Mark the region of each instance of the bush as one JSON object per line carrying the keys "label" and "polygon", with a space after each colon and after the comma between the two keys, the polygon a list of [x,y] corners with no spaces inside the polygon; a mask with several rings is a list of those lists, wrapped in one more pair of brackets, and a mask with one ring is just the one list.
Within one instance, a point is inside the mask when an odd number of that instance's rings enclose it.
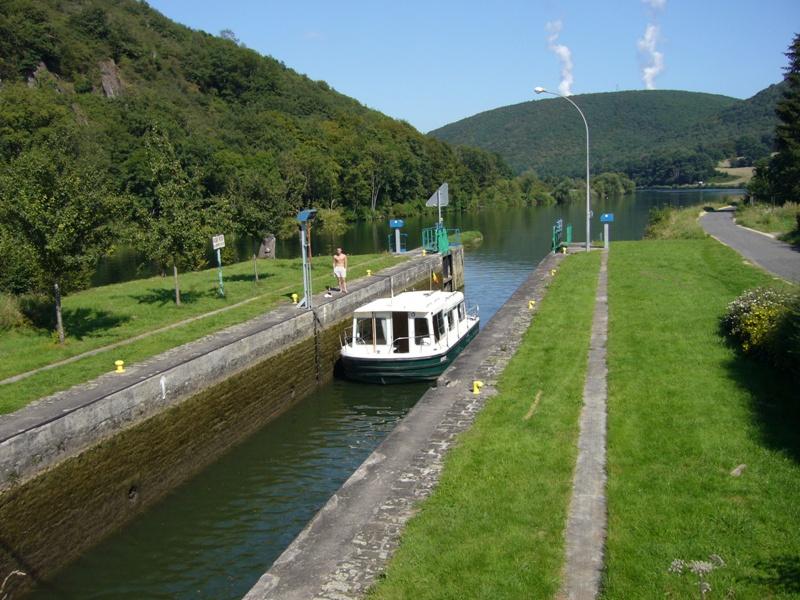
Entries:
{"label": "bush", "polygon": [[793,378],[800,381],[800,293],[791,294],[770,288],[757,288],[746,292],[729,304],[721,323],[723,332],[740,347],[744,353],[766,360],[777,368],[790,372]]}
{"label": "bush", "polygon": [[24,325],[25,319],[16,297],[10,295],[0,294],[0,330],[7,330]]}
{"label": "bush", "polygon": [[745,353],[764,353],[767,347],[767,341],[775,331],[777,325],[787,308],[789,301],[788,295],[772,288],[755,288],[744,293],[729,304],[725,315],[722,320],[722,327],[725,334],[736,342]]}

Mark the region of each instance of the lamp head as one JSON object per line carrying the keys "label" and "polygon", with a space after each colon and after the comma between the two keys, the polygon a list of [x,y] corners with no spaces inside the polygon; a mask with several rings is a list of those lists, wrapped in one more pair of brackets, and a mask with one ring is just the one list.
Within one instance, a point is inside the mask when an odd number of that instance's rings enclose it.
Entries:
{"label": "lamp head", "polygon": [[547,91],[546,89],[540,86],[538,86],[534,88],[534,92],[537,94],[539,94],[543,93]]}

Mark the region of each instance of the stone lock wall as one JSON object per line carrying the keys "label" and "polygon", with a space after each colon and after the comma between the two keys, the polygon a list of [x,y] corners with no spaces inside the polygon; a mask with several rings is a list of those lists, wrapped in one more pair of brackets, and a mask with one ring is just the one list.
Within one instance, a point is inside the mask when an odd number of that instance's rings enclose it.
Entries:
{"label": "stone lock wall", "polygon": [[[141,512],[332,377],[343,331],[349,326],[353,309],[372,299],[407,289],[428,288],[431,272],[442,271],[439,256],[417,258],[350,286],[352,293],[315,306],[314,313],[286,307],[264,317],[263,322],[242,325],[175,350],[126,375],[130,383],[105,378],[0,419],[0,582],[11,570],[23,570],[28,576],[14,579],[15,594],[49,576]],[[160,380],[169,381],[169,393],[163,395]],[[58,406],[72,407],[60,416]],[[87,398],[80,406],[81,392]]]}

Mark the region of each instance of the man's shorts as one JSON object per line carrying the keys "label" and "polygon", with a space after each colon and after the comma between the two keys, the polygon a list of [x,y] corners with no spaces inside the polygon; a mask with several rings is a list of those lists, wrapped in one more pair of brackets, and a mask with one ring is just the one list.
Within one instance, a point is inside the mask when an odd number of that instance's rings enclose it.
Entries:
{"label": "man's shorts", "polygon": [[344,267],[336,266],[338,267],[334,267],[334,275],[338,277],[345,278],[346,276],[346,268]]}

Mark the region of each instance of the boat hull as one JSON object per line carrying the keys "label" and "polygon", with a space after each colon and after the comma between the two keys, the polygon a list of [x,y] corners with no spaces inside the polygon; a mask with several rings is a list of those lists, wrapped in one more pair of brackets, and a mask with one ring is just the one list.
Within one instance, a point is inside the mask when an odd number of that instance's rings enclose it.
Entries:
{"label": "boat hull", "polygon": [[435,380],[452,362],[478,333],[479,327],[477,322],[460,340],[446,351],[437,355],[415,358],[397,358],[395,354],[390,358],[366,358],[341,356],[341,364],[344,375],[349,379],[369,383],[389,384],[409,382],[423,380]]}

